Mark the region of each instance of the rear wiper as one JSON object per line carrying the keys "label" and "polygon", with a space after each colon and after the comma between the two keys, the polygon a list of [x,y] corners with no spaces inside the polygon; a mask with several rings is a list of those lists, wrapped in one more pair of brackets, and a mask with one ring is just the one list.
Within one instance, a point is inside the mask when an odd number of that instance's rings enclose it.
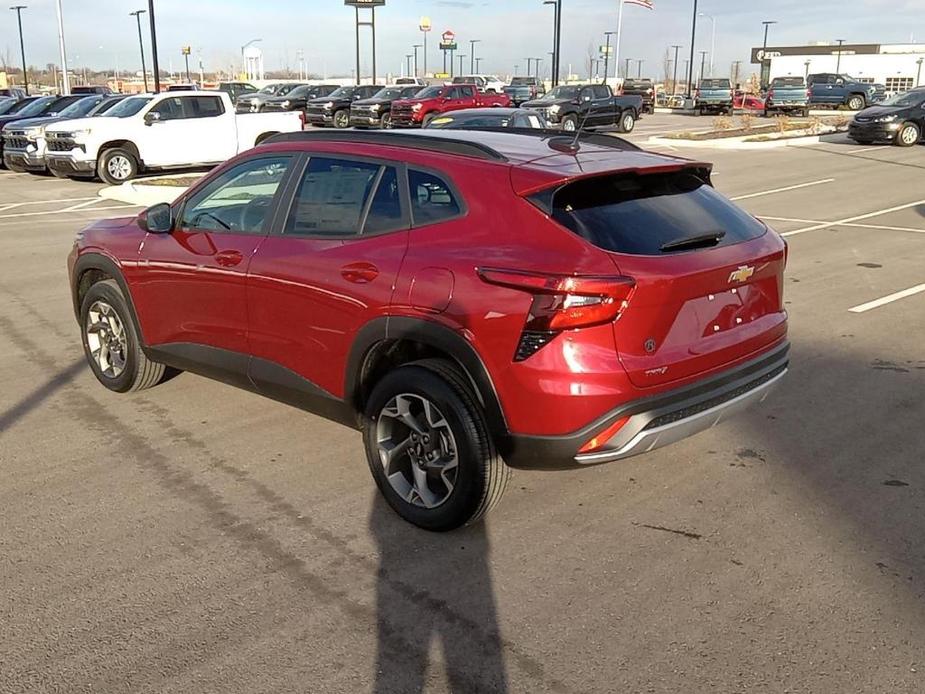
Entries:
{"label": "rear wiper", "polygon": [[725,235],[726,231],[716,231],[695,236],[685,237],[667,242],[660,247],[662,252],[712,246],[716,245]]}

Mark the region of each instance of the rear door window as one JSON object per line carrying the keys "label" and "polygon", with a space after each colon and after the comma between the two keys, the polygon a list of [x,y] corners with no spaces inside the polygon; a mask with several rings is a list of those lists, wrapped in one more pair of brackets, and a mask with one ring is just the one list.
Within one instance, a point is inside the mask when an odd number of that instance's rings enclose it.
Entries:
{"label": "rear door window", "polygon": [[[636,255],[658,255],[680,251],[662,249],[668,245],[700,236],[723,235],[718,241],[706,244],[710,247],[730,245],[756,238],[766,232],[763,224],[724,198],[694,172],[682,172],[658,174],[602,176],[581,180],[566,186],[555,193],[552,202],[552,216],[559,223],[603,250]],[[692,247],[674,246],[687,251]]]}
{"label": "rear door window", "polygon": [[462,208],[453,191],[446,181],[435,175],[430,173],[412,169],[408,171],[413,222],[416,227],[448,220],[462,214]]}

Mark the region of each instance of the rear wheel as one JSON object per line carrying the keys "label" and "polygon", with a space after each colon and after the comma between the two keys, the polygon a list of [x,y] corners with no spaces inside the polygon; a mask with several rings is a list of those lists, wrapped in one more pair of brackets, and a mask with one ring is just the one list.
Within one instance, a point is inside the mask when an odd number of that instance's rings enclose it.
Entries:
{"label": "rear wheel", "polygon": [[401,367],[385,376],[374,388],[367,404],[363,430],[368,463],[376,484],[390,506],[403,518],[413,524],[432,531],[447,531],[478,520],[499,500],[511,473],[498,455],[488,432],[483,413],[465,381],[452,365],[442,360],[425,360]]}
{"label": "rear wheel", "polygon": [[853,111],[857,111],[862,110],[865,106],[865,101],[863,97],[859,95],[852,95],[848,100],[847,105],[848,109]]}
{"label": "rear wheel", "polygon": [[137,158],[126,148],[113,148],[103,152],[98,161],[97,172],[100,178],[106,183],[112,185],[119,185],[136,177],[138,173],[139,166]]}
{"label": "rear wheel", "polygon": [[349,111],[345,109],[341,109],[335,113],[333,121],[336,128],[340,129],[344,129],[349,127],[350,121],[349,115]]}
{"label": "rear wheel", "polygon": [[921,138],[921,129],[915,123],[907,122],[902,125],[896,135],[895,141],[897,145],[904,147],[909,147],[918,143]]}
{"label": "rear wheel", "polygon": [[83,299],[80,312],[82,331],[82,340],[86,358],[95,376],[106,388],[119,393],[145,389],[153,386],[163,380],[166,370],[164,365],[150,360],[143,352],[139,338],[135,330],[131,312],[119,286],[114,280],[105,280],[92,285]]}

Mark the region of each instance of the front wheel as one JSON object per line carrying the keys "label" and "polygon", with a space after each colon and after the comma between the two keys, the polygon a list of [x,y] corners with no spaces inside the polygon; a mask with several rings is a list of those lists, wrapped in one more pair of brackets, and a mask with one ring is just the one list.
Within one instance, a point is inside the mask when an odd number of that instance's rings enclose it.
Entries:
{"label": "front wheel", "polygon": [[380,123],[382,129],[392,129],[392,117],[390,112],[387,112],[382,115]]}
{"label": "front wheel", "polygon": [[432,359],[406,365],[388,374],[375,386],[367,404],[363,427],[363,434],[369,467],[379,489],[391,507],[408,522],[431,531],[448,531],[480,519],[500,498],[511,473],[499,457],[489,434],[483,413],[470,389],[460,374],[448,362]]}
{"label": "front wheel", "polygon": [[101,180],[110,185],[119,185],[136,177],[138,173],[139,165],[137,158],[128,149],[120,148],[115,148],[104,151],[98,160],[97,173]]}
{"label": "front wheel", "polygon": [[919,126],[912,122],[908,122],[903,124],[897,133],[895,141],[898,146],[905,147],[910,147],[918,143],[921,138],[921,130]]}
{"label": "front wheel", "polygon": [[636,119],[634,114],[630,112],[626,112],[621,116],[620,123],[620,128],[621,132],[625,133],[629,133],[633,131],[635,124]]}
{"label": "front wheel", "polygon": [[568,114],[562,119],[561,126],[562,131],[567,132],[576,132],[578,125],[577,116],[574,114]]}
{"label": "front wheel", "polygon": [[348,127],[350,123],[349,110],[343,109],[336,112],[333,120],[334,124],[337,129],[344,129]]}
{"label": "front wheel", "polygon": [[854,95],[849,98],[847,103],[848,109],[854,111],[858,111],[862,110],[865,106],[865,101],[863,97],[859,95]]}
{"label": "front wheel", "polygon": [[144,353],[133,321],[131,311],[117,282],[113,280],[105,280],[92,285],[82,301],[80,313],[82,332],[82,341],[86,358],[96,378],[108,389],[121,393],[149,388],[162,381],[167,370],[164,365],[150,360]]}

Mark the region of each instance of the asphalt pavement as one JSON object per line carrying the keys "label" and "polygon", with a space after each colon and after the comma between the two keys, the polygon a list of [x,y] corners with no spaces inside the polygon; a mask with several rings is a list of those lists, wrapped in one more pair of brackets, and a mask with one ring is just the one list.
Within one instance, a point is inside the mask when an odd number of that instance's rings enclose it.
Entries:
{"label": "asphalt pavement", "polygon": [[[790,249],[785,296],[791,319],[792,371],[762,406],[677,445],[618,463],[565,472],[516,471],[505,499],[483,524],[441,536],[403,524],[378,498],[366,466],[359,435],[300,411],[185,373],[144,394],[116,395],[99,386],[86,367],[68,293],[65,258],[77,230],[93,219],[135,213],[137,209],[95,197],[100,186],[0,171],[0,692],[283,692],[440,692],[925,692],[925,276],[925,148],[859,147],[838,134],[815,145],[759,151],[657,150],[714,162],[716,187],[786,234]],[[657,116],[642,120],[635,142],[674,124]]]}

